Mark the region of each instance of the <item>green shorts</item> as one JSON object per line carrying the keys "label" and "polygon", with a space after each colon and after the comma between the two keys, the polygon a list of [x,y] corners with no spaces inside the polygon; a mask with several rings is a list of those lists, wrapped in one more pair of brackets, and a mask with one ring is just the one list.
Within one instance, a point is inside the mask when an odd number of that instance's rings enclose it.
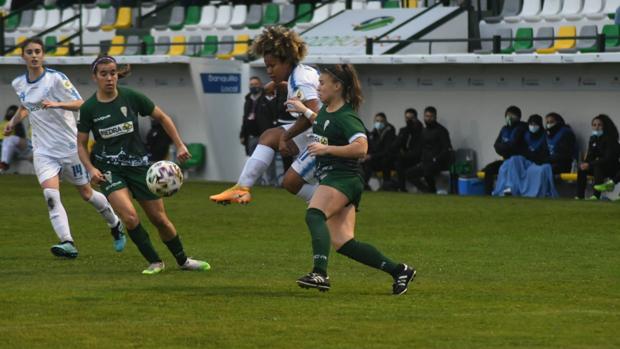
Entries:
{"label": "green shorts", "polygon": [[98,163],[93,164],[100,170],[106,179],[99,187],[102,193],[107,197],[113,192],[126,187],[131,192],[133,197],[137,200],[143,201],[160,199],[160,197],[150,191],[146,183],[146,174],[148,170],[149,166],[139,166],[135,167],[127,166],[116,166]]}
{"label": "green shorts", "polygon": [[342,173],[328,173],[325,177],[320,180],[320,185],[330,186],[336,189],[345,195],[349,200],[349,204],[353,204],[358,209],[360,204],[362,195],[364,190],[364,186],[362,178],[358,174]]}

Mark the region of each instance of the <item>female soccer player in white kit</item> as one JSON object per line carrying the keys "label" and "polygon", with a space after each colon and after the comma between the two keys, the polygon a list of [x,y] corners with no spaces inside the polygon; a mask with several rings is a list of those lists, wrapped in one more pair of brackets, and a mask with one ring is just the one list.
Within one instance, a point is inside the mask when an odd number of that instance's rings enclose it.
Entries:
{"label": "female soccer player in white kit", "polygon": [[21,104],[16,114],[6,126],[4,132],[9,134],[13,128],[29,115],[32,128],[33,158],[34,168],[47,204],[51,224],[61,243],[51,246],[51,252],[57,257],[76,258],[78,254],[70,230],[67,215],[60,198],[59,186],[61,175],[69,182],[75,185],[82,198],[93,206],[102,216],[110,228],[114,239],[114,249],[120,253],[124,248],[126,240],[121,223],[104,195],[91,189],[87,172],[79,160],[77,150],[77,134],[76,121],[71,111],[78,111],[83,102],[82,98],[66,76],[62,73],[43,66],[44,54],[44,43],[36,37],[25,41],[22,46],[22,59],[26,62],[27,72],[13,80],[12,85],[19,98]]}

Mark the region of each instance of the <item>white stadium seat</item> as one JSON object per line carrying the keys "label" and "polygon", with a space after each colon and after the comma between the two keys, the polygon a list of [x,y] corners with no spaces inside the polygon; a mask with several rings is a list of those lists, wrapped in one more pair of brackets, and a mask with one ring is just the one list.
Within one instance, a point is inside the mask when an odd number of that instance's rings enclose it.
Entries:
{"label": "white stadium seat", "polygon": [[34,32],[42,31],[45,27],[46,22],[47,18],[47,12],[45,9],[42,8],[38,9],[34,12],[34,18],[31,26],[27,27],[20,27],[19,30],[21,32],[36,31]]}
{"label": "white stadium seat", "polygon": [[511,23],[516,23],[527,17],[537,16],[541,11],[541,0],[525,0],[523,4],[522,10],[518,16],[508,16],[504,18],[504,21]]}
{"label": "white stadium seat", "polygon": [[235,5],[232,11],[232,14],[230,22],[230,26],[234,29],[243,29],[245,26],[247,15],[247,5]]}
{"label": "white stadium seat", "polygon": [[207,5],[202,7],[201,14],[201,18],[199,24],[198,22],[198,27],[201,29],[209,29],[213,28],[213,25],[215,21],[216,15],[217,10],[215,6],[211,5]]}
{"label": "white stadium seat", "polygon": [[344,2],[338,1],[339,2],[335,2],[330,5],[330,16],[332,16],[339,12],[344,10],[346,9],[346,5]]}
{"label": "white stadium seat", "polygon": [[585,13],[586,17],[591,20],[597,20],[606,19],[608,14],[616,13],[616,9],[620,7],[620,0],[605,0],[603,9],[598,13]]}
{"label": "white stadium seat", "polygon": [[46,23],[44,29],[47,29],[55,26],[59,24],[61,20],[61,14],[59,9],[58,8],[54,8],[50,10],[47,10],[47,16]]}
{"label": "white stadium seat", "polygon": [[88,15],[87,13],[88,21],[86,25],[86,28],[91,31],[97,31],[100,29],[103,17],[103,12],[104,10],[98,7],[87,8]]}
{"label": "white stadium seat", "polygon": [[550,16],[546,18],[549,21],[559,21],[563,19],[573,19],[578,20],[583,6],[583,0],[572,0],[568,1],[564,1],[563,7],[561,12],[556,16]]}
{"label": "white stadium seat", "polygon": [[352,3],[352,10],[359,10],[364,9],[365,5],[365,1],[361,0],[363,1],[357,0],[353,0]]}
{"label": "white stadium seat", "polygon": [[224,30],[229,28],[229,24],[231,19],[232,11],[232,6],[228,5],[222,5],[218,7],[217,12],[217,16],[214,24],[215,28]]}
{"label": "white stadium seat", "polygon": [[366,5],[366,9],[373,10],[381,9],[382,8],[381,1],[368,1]]}
{"label": "white stadium seat", "polygon": [[524,20],[531,22],[540,22],[545,18],[558,15],[562,8],[562,0],[545,0],[541,11],[538,15],[524,16]]}
{"label": "white stadium seat", "polygon": [[583,19],[584,16],[588,17],[592,15],[600,14],[602,12],[604,4],[604,0],[585,0],[584,5],[582,11],[580,15],[577,19]]}

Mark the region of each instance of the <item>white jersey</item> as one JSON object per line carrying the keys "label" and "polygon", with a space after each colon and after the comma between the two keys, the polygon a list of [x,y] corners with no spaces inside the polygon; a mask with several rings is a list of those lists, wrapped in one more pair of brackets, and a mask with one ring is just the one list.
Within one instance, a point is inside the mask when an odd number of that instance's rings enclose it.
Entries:
{"label": "white jersey", "polygon": [[73,112],[58,108],[42,109],[42,102],[46,100],[58,102],[63,102],[83,99],[65,74],[45,67],[44,73],[37,79],[29,82],[27,73],[14,79],[12,85],[23,107],[28,110],[32,132],[33,151],[35,155],[39,154],[57,158],[65,158],[77,152],[77,133],[76,122]]}
{"label": "white jersey", "polygon": [[[287,94],[288,99],[296,97],[300,99],[303,102],[310,100],[318,99],[318,94],[317,90],[319,86],[319,72],[316,68],[302,64],[298,64],[293,70],[288,79]],[[293,123],[300,114],[298,113],[289,113],[294,118],[285,120],[280,119],[278,122],[286,124]]]}

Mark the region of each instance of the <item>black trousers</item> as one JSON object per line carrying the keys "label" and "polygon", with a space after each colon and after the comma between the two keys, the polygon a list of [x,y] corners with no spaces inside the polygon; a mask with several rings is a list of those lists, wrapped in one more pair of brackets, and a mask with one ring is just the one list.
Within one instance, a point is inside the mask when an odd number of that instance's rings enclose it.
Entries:
{"label": "black trousers", "polygon": [[395,169],[397,173],[398,179],[398,190],[405,192],[406,190],[407,170],[413,167],[419,163],[419,159],[407,159],[400,157],[395,161]]}
{"label": "black trousers", "polygon": [[[616,176],[617,166],[603,164],[599,165],[591,166],[587,171],[580,170],[578,171],[577,184],[577,191],[576,196],[581,199],[585,198],[585,194],[587,182],[587,176],[591,174],[594,178],[594,183],[595,185],[603,183],[606,178],[612,177]],[[598,198],[600,197],[601,193],[595,190],[594,195]]]}
{"label": "black trousers", "polygon": [[393,159],[389,157],[372,157],[363,163],[362,166],[364,173],[364,179],[366,184],[374,172],[378,171],[382,172],[384,184],[391,180],[391,172],[394,168],[393,163]]}
{"label": "black trousers", "polygon": [[489,164],[482,170],[485,174],[484,182],[485,188],[485,192],[487,195],[491,195],[493,191],[495,179],[499,172],[499,170],[504,161],[503,160],[499,160],[493,162]]}
{"label": "black trousers", "polygon": [[[428,193],[436,193],[436,183],[435,178],[441,171],[444,166],[441,166],[441,164],[434,162],[429,162],[425,163],[418,163],[417,165],[413,166],[406,170],[406,175],[407,179],[411,181],[420,191]],[[421,180],[424,179],[424,182]]]}

